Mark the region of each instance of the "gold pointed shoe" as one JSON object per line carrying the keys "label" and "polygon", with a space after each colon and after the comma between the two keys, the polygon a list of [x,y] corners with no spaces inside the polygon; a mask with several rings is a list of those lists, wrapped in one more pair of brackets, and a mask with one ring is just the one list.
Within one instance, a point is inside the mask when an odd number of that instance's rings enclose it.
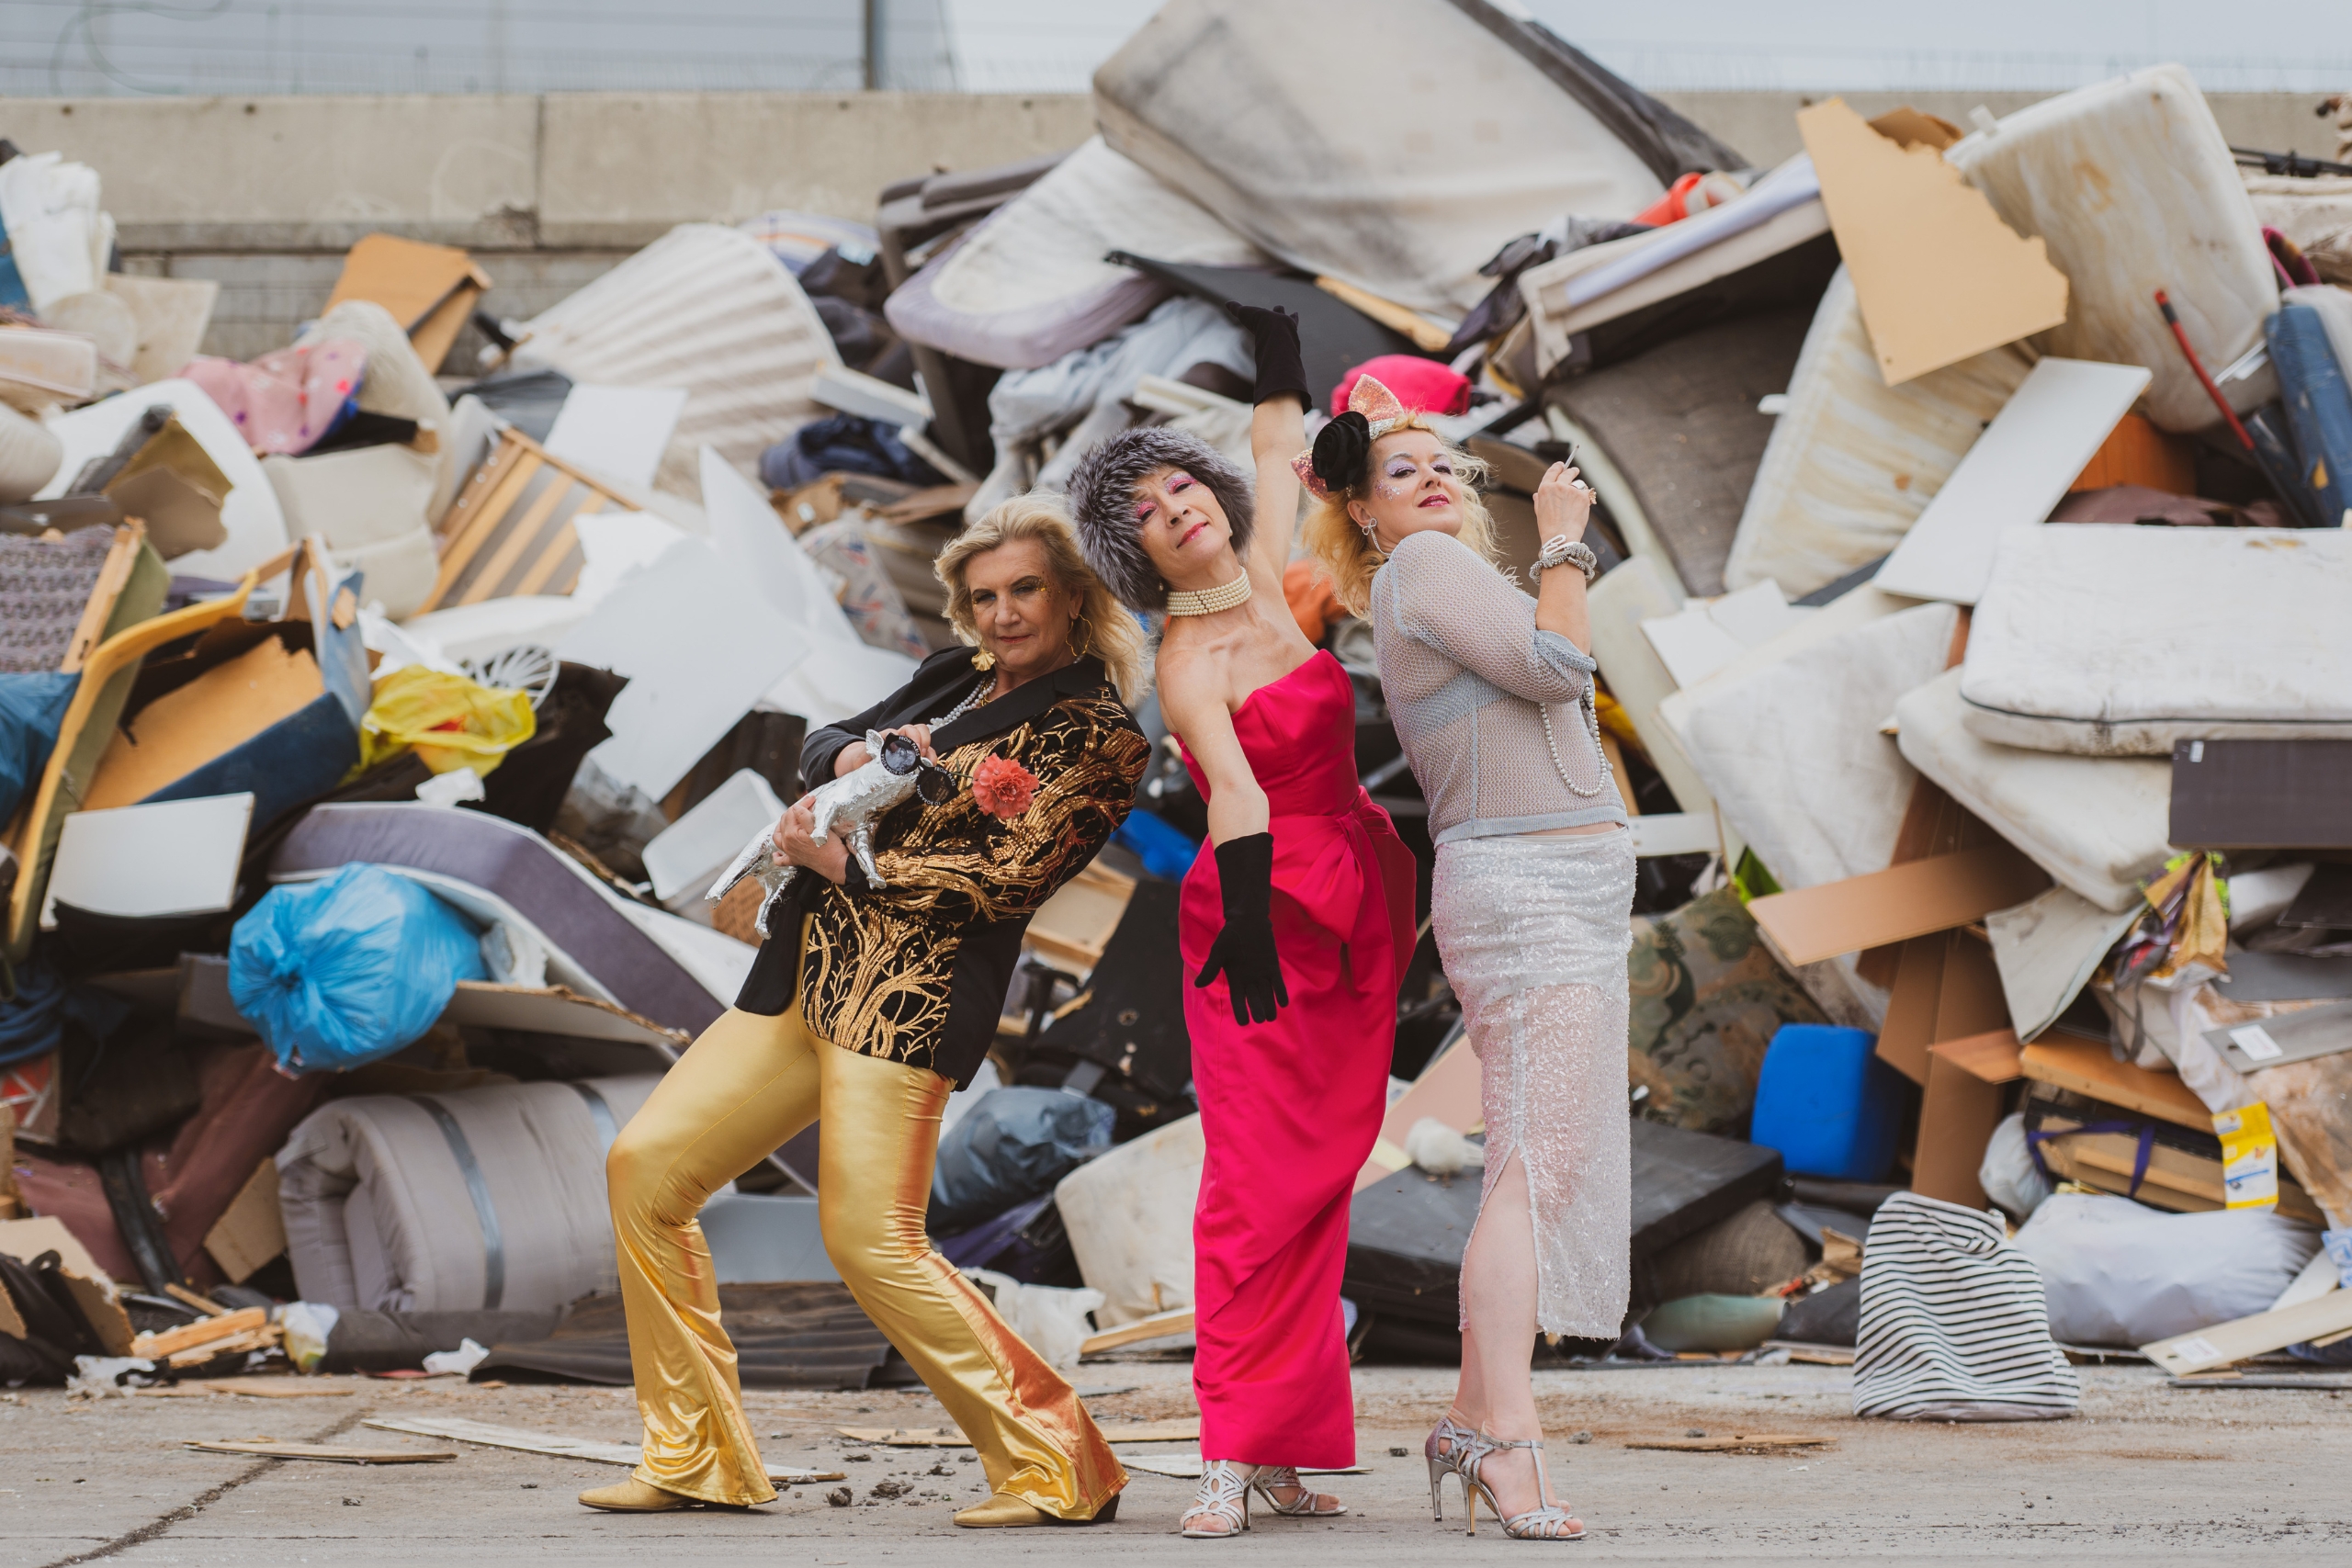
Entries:
{"label": "gold pointed shoe", "polygon": [[655,1486],[632,1475],[616,1484],[581,1492],[578,1499],[584,1506],[609,1511],[654,1513],[691,1506],[695,1500]]}
{"label": "gold pointed shoe", "polygon": [[1070,1519],[1050,1515],[1012,1494],[997,1492],[985,1501],[955,1514],[954,1522],[962,1528],[1019,1528],[1107,1524],[1115,1520],[1119,1498],[1116,1493],[1087,1519]]}
{"label": "gold pointed shoe", "polygon": [[1054,1522],[1053,1517],[1024,1500],[1009,1493],[996,1492],[984,1501],[954,1514],[954,1524],[965,1528],[1023,1528],[1046,1525]]}

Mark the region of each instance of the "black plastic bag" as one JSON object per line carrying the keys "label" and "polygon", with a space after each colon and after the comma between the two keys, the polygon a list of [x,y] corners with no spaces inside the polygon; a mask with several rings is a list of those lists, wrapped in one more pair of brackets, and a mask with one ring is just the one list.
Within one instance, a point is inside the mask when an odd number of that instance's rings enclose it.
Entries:
{"label": "black plastic bag", "polygon": [[1050,1190],[1065,1175],[1110,1146],[1114,1111],[1107,1104],[1057,1089],[1013,1087],[994,1089],[980,1098],[941,1140],[932,1190],[929,1224],[934,1234],[953,1235]]}

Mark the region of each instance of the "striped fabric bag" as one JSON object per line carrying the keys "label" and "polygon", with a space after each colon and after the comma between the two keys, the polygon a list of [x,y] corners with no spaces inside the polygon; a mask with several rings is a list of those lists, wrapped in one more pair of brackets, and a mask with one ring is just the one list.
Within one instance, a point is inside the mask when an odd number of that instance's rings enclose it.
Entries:
{"label": "striped fabric bag", "polygon": [[1979,1421],[2064,1418],[2075,1414],[2080,1401],[2080,1380],[2051,1337],[2042,1282],[2033,1262],[2007,1245],[2000,1220],[1990,1213],[1904,1191],[1879,1208],[1869,1231],[1862,1274],[1854,1392],[1856,1416],[1912,1420]]}

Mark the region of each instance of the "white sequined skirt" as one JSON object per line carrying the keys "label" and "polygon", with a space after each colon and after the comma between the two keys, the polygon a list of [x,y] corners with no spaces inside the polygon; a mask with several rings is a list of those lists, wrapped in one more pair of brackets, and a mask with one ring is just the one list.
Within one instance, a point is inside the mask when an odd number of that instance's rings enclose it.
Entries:
{"label": "white sequined skirt", "polygon": [[1477,838],[1447,843],[1437,848],[1432,900],[1434,928],[1446,974],[1464,1007],[1466,1031],[1481,1063],[1487,1193],[1515,1156],[1525,1164],[1539,1287],[1538,1325],[1548,1335],[1615,1338],[1621,1328],[1630,1289],[1630,1141],[1626,1091],[1627,972],[1634,859],[1629,832],[1593,835]]}

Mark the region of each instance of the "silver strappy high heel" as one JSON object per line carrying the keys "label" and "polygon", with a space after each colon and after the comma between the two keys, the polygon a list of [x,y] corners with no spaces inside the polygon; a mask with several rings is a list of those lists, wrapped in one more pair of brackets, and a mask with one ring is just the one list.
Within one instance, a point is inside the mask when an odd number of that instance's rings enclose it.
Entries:
{"label": "silver strappy high heel", "polygon": [[[1335,1506],[1329,1510],[1318,1510],[1314,1505],[1320,1495],[1305,1485],[1297,1470],[1290,1466],[1260,1466],[1250,1483],[1250,1487],[1276,1515],[1286,1517],[1313,1518],[1333,1518],[1348,1513],[1345,1506],[1333,1499]],[[1283,1503],[1273,1495],[1277,1488],[1294,1488],[1297,1494],[1288,1504]]]}
{"label": "silver strappy high heel", "polygon": [[1461,1482],[1465,1507],[1469,1506],[1469,1481],[1461,1469],[1461,1461],[1477,1438],[1476,1433],[1455,1422],[1449,1411],[1425,1440],[1424,1454],[1428,1464],[1434,1521],[1442,1523],[1441,1488],[1442,1478],[1450,1473]]}
{"label": "silver strappy high heel", "polygon": [[1194,1500],[1182,1517],[1186,1520],[1204,1516],[1223,1522],[1224,1529],[1195,1529],[1188,1524],[1180,1526],[1180,1534],[1186,1539],[1227,1539],[1250,1530],[1250,1493],[1260,1473],[1259,1467],[1239,1464],[1227,1461],[1216,1461],[1205,1463]]}
{"label": "silver strappy high heel", "polygon": [[[1503,1534],[1516,1540],[1584,1540],[1585,1523],[1555,1502],[1540,1502],[1554,1487],[1543,1472],[1543,1440],[1525,1436],[1510,1442],[1477,1431],[1470,1435],[1470,1449],[1456,1465],[1470,1508],[1470,1535],[1477,1535],[1477,1503],[1481,1496],[1503,1525]],[[1506,1448],[1525,1448],[1536,1460],[1536,1505],[1522,1514],[1503,1514],[1503,1506],[1494,1500],[1494,1490],[1476,1472]]]}

